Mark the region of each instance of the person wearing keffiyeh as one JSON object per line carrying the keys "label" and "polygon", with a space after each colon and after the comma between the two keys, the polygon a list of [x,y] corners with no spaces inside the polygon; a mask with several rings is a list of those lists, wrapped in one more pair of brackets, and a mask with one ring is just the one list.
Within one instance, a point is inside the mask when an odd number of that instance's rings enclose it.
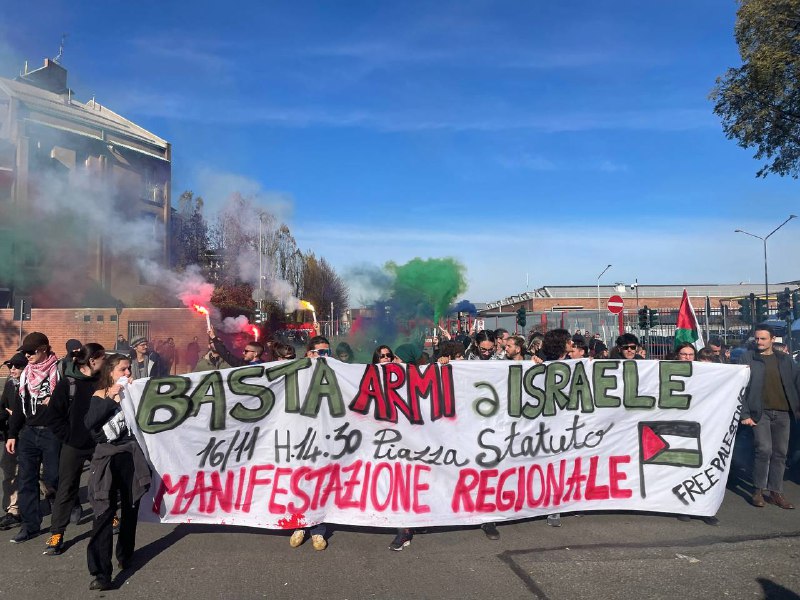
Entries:
{"label": "person wearing keffiyeh", "polygon": [[39,534],[43,515],[39,506],[39,470],[43,466],[43,479],[48,489],[56,490],[58,486],[58,469],[61,444],[49,428],[48,404],[59,377],[57,363],[58,359],[52,351],[47,336],[39,332],[33,332],[25,337],[22,345],[18,350],[28,356],[28,363],[20,377],[19,393],[12,408],[6,450],[10,454],[16,454],[18,462],[18,502],[22,524],[19,534],[10,541],[21,544]]}

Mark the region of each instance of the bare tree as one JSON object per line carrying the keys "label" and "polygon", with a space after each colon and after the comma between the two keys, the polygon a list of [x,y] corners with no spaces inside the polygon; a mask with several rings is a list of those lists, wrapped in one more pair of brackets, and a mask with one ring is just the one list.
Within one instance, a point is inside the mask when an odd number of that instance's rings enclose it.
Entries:
{"label": "bare tree", "polygon": [[333,268],[324,258],[317,258],[312,251],[304,255],[303,284],[303,298],[311,302],[321,314],[326,314],[332,302],[336,313],[332,317],[337,318],[347,307],[349,299],[348,289],[346,285]]}

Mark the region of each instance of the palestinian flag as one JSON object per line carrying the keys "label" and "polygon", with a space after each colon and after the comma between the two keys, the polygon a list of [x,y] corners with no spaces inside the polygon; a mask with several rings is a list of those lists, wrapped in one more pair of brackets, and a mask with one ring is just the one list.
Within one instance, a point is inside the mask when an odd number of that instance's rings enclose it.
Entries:
{"label": "palestinian flag", "polygon": [[654,465],[693,468],[699,468],[702,464],[702,453],[700,441],[701,426],[698,422],[684,421],[653,421],[638,423],[639,442],[640,488],[642,497],[646,497],[644,470],[644,465]]}
{"label": "palestinian flag", "polygon": [[675,347],[685,342],[692,343],[697,351],[704,347],[704,343],[700,334],[698,321],[688,296],[687,290],[684,289],[681,303],[677,319],[676,329],[674,343]]}

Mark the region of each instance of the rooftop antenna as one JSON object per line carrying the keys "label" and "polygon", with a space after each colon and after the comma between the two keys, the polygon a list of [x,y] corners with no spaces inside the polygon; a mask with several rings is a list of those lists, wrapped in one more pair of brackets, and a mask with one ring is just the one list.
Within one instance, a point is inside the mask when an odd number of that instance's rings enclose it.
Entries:
{"label": "rooftop antenna", "polygon": [[57,56],[53,59],[55,63],[60,63],[60,61],[63,55],[64,47],[67,34],[62,34],[61,41],[59,48],[59,50]]}

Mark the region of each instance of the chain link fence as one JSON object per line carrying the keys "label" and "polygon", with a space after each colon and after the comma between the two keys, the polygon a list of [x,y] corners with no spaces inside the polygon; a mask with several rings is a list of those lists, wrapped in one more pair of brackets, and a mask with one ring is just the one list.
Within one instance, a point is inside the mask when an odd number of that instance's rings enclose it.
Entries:
{"label": "chain link fence", "polygon": [[[662,358],[673,350],[676,326],[679,309],[658,310],[658,324],[651,328],[640,328],[637,309],[625,310],[621,315],[613,315],[605,311],[530,311],[526,313],[526,327],[518,327],[516,320],[516,313],[484,313],[479,319],[483,320],[484,328],[491,329],[503,328],[511,332],[526,335],[536,331],[543,333],[550,329],[563,328],[573,333],[579,332],[593,336],[596,332],[610,348],[620,333],[620,323],[622,331],[632,333],[637,336],[648,351],[648,355],[654,358]],[[738,312],[724,308],[711,309],[706,320],[706,309],[700,308],[695,311],[703,338],[718,337],[727,346],[736,346],[747,340],[752,328],[750,324],[742,321]]]}

